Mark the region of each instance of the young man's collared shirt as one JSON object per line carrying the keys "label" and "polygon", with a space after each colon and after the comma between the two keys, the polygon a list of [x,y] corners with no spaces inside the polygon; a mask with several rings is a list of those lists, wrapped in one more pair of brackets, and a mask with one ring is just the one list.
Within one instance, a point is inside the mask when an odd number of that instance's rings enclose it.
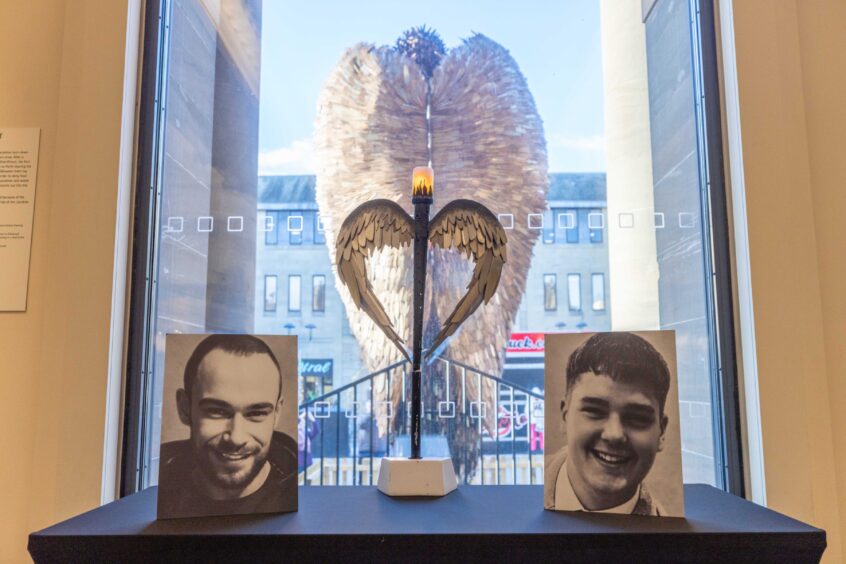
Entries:
{"label": "young man's collared shirt", "polygon": [[[566,488],[572,489],[566,474],[565,466],[567,455],[567,448],[566,445],[553,454],[545,454],[544,491],[544,508],[552,510],[567,510],[557,505],[559,479],[563,474]],[[639,487],[634,506],[629,513],[635,515],[660,516],[666,516],[667,512],[658,501],[653,498],[645,484],[641,483]],[[579,502],[575,509],[575,511],[584,510]]]}

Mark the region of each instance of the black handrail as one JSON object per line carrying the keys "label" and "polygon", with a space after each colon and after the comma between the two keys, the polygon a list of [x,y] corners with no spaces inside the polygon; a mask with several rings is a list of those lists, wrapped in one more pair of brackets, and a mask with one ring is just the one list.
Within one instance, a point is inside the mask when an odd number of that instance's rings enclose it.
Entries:
{"label": "black handrail", "polygon": [[[401,360],[300,404],[300,479],[302,484],[339,485],[343,459],[346,470],[352,469],[352,485],[375,484],[375,458],[391,454],[392,441],[407,435],[409,409],[405,395],[407,361]],[[542,447],[533,452],[533,447],[539,435],[533,423],[533,408],[544,399],[543,395],[463,363],[439,356],[433,361],[446,364],[446,400],[437,402],[437,416],[449,419],[447,434],[451,436],[458,428],[475,428],[477,442],[452,447],[462,449],[456,460],[463,460],[464,468],[477,457],[478,466],[471,476],[464,476],[464,482],[478,481],[485,485],[486,472],[495,471],[495,484],[501,483],[503,468],[507,473],[509,463],[512,476],[511,483],[541,483],[542,471],[536,479],[535,472],[543,469],[535,466],[534,455],[542,453]],[[471,403],[466,396],[468,377],[475,378],[476,389],[481,390],[483,381],[493,382],[495,386],[494,402],[495,426],[485,437],[483,422],[487,405],[480,397]],[[390,420],[401,416],[398,426],[392,430],[395,422],[389,421],[384,438],[384,449],[376,426],[376,404],[383,397],[387,413],[383,416]],[[392,377],[397,369],[402,370],[402,394],[397,404],[391,402]],[[450,379],[454,370],[460,370],[461,387],[455,400],[450,399]],[[369,412],[359,413],[359,386],[368,386],[363,392],[369,400]],[[518,461],[528,458],[528,480],[518,479]],[[352,390],[352,411],[342,409],[342,395]],[[376,378],[385,377],[385,391],[376,392]],[[500,438],[503,419],[509,425],[508,438]],[[367,433],[367,443],[359,449],[359,432]],[[495,458],[495,467],[486,466],[486,458]],[[369,419],[359,428],[357,420],[363,416]],[[326,451],[327,443],[335,449],[334,454]],[[510,413],[502,404],[511,404]],[[330,473],[329,480],[323,475],[327,469]],[[518,434],[517,426],[527,431]],[[448,407],[444,415],[441,411],[442,407]],[[331,433],[334,428],[335,436],[332,441]],[[486,455],[485,442],[490,450]],[[429,415],[435,411],[430,405]],[[345,416],[347,421],[342,424],[341,419]],[[320,465],[314,469],[314,460]],[[461,405],[461,415],[456,402]],[[325,441],[327,431],[331,436]],[[508,395],[500,398],[505,391]]]}

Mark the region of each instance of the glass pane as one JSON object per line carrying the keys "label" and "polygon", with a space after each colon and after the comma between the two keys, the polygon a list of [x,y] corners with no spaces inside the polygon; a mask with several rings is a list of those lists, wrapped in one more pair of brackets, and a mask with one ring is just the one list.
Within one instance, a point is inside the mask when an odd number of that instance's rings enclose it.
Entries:
{"label": "glass pane", "polygon": [[592,309],[596,311],[605,310],[605,297],[604,278],[604,274],[592,274],[591,280],[592,284]]}
{"label": "glass pane", "polygon": [[288,308],[289,312],[297,312],[301,311],[301,276],[297,275],[290,275],[288,278]]}
{"label": "glass pane", "polygon": [[313,279],[312,308],[314,312],[321,312],[325,311],[325,292],[326,288],[325,281],[325,276],[321,275],[315,275]]}
{"label": "glass pane", "polygon": [[569,309],[572,311],[577,311],[581,310],[581,274],[568,274],[568,297]]}
{"label": "glass pane", "polygon": [[265,299],[264,312],[276,312],[277,280],[277,276],[269,275],[265,277]]}
{"label": "glass pane", "polygon": [[556,275],[552,274],[546,274],[543,279],[544,283],[544,307],[546,311],[553,311],[557,310],[557,288]]}
{"label": "glass pane", "polygon": [[[162,75],[165,101],[154,268],[155,308],[150,326],[153,389],[149,396],[144,485],[156,483],[159,417],[162,403],[163,335],[174,332],[245,332],[299,335],[302,421],[310,421],[301,446],[302,483],[371,483],[378,470],[378,453],[401,455],[408,447],[405,367],[396,348],[354,303],[335,266],[335,238],[342,222],[358,204],[386,197],[410,212],[410,168],[431,161],[435,172],[435,212],[458,197],[479,201],[497,216],[508,235],[508,258],[496,299],[476,311],[427,369],[424,430],[431,453],[451,456],[463,483],[541,483],[543,460],[543,336],[546,332],[674,328],[677,337],[685,476],[688,481],[716,483],[719,448],[711,426],[721,407],[712,402],[712,382],[719,370],[710,283],[709,212],[705,204],[696,40],[691,32],[698,2],[658,0],[643,22],[640,0],[614,2],[498,3],[432,1],[406,4],[240,0],[165,0],[168,35]],[[368,279],[402,338],[410,343],[410,252],[387,248],[367,258]],[[430,250],[425,332],[429,343],[467,288],[473,264],[459,254]],[[429,60],[406,53],[409,26],[425,23],[434,27],[410,32],[433,49]],[[361,445],[375,458],[373,471],[351,471]],[[557,307],[557,282],[566,279],[567,307]],[[582,307],[582,280],[590,278],[590,307]],[[311,292],[311,307],[302,307],[302,291]],[[279,291],[288,304],[277,307]]]}

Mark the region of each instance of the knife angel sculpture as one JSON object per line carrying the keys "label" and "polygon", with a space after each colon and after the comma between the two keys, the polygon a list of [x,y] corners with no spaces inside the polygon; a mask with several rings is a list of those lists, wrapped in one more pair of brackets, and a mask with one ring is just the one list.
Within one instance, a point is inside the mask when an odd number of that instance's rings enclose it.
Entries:
{"label": "knife angel sculpture", "polygon": [[[320,94],[314,136],[317,176],[316,195],[328,242],[336,240],[343,221],[358,205],[377,198],[389,200],[408,213],[412,208],[407,190],[409,169],[430,159],[438,175],[438,194],[431,213],[457,199],[478,201],[500,218],[508,234],[509,261],[501,267],[499,290],[490,299],[492,307],[462,309],[470,317],[441,347],[443,356],[462,362],[488,374],[501,375],[508,338],[524,292],[534,244],[540,232],[528,225],[528,216],[546,210],[547,160],[543,125],[524,77],[506,48],[478,33],[449,51],[437,46],[423,54],[419,48],[431,43],[423,32],[412,42],[418,49],[360,44],[350,47],[329,75]],[[397,337],[411,338],[412,253],[385,244],[384,234],[380,251],[374,241],[367,269],[368,289],[378,297]],[[430,350],[476,271],[466,258],[435,243],[429,250],[424,347]],[[360,309],[352,294],[342,289],[342,265],[336,263],[340,294],[344,302],[351,329],[361,348],[362,362],[373,373],[403,358],[395,343],[372,319],[380,310]],[[493,407],[494,388],[468,377],[465,391],[468,401],[484,400]],[[401,394],[398,377],[391,382],[390,396],[395,408]],[[494,433],[494,409],[488,408],[484,422],[490,434]],[[376,417],[380,435],[385,435],[387,417]],[[458,243],[450,231],[449,244]]]}

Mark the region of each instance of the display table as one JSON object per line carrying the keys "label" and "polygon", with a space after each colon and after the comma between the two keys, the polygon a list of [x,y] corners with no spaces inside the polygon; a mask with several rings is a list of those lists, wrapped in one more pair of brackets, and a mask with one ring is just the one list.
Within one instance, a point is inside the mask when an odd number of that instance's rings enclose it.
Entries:
{"label": "display table", "polygon": [[442,499],[398,499],[385,496],[372,487],[300,487],[300,512],[287,514],[202,518],[156,521],[156,488],[151,488],[30,535],[28,549],[36,562],[207,562],[322,561],[326,562],[435,560],[504,562],[517,561],[622,562],[790,562],[818,562],[825,548],[825,532],[706,485],[686,485],[685,490],[686,519],[555,512],[542,510],[542,486],[463,486]]}

